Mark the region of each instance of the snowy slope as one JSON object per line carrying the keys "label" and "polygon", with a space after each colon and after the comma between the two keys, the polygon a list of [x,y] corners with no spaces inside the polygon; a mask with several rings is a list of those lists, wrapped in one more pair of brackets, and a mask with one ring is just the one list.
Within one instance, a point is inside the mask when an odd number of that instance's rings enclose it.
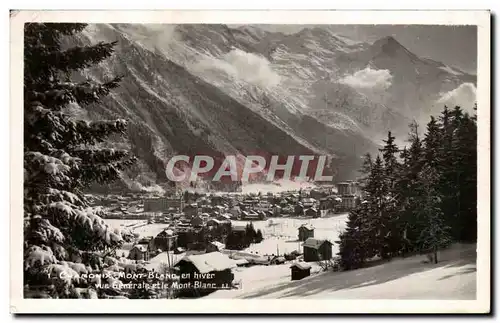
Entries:
{"label": "snowy slope", "polygon": [[397,135],[406,136],[408,123],[413,119],[422,120],[443,105],[439,98],[465,83],[475,87],[476,78],[442,63],[416,56],[391,37],[383,38],[372,44],[360,42],[334,33],[327,28],[306,28],[294,34],[265,31],[256,26],[233,28],[223,25],[148,25],[101,24],[89,26],[82,35],[68,44],[87,44],[102,41],[118,41],[116,55],[83,76],[104,79],[111,75],[125,75],[122,84],[104,103],[89,110],[84,118],[125,118],[131,121],[128,141],[120,143],[132,150],[140,159],[137,172],[144,176],[142,184],[166,183],[164,163],[173,154],[204,154],[221,155],[238,153],[244,155],[251,151],[263,151],[288,155],[310,152],[330,155],[338,158],[337,180],[352,179],[361,164],[360,156],[367,152],[376,152],[379,140],[390,129]]}
{"label": "snowy slope", "polygon": [[397,259],[384,264],[357,270],[337,273],[333,272],[324,272],[312,275],[299,281],[290,281],[290,272],[289,265],[271,266],[259,266],[246,269],[240,269],[235,274],[235,280],[241,280],[242,288],[238,290],[217,291],[206,298],[299,298],[338,299],[439,299],[443,300],[462,299],[476,299],[476,245],[456,245],[448,250],[440,252],[440,262],[436,264],[421,263],[426,258],[422,256],[416,256],[404,259]]}
{"label": "snowy slope", "polygon": [[[334,243],[338,238],[339,234],[345,228],[347,219],[347,214],[341,214],[327,218],[307,219],[285,218],[273,218],[266,221],[252,221],[255,230],[262,230],[264,239],[261,243],[253,244],[243,251],[256,253],[263,255],[275,255],[279,252],[280,254],[289,253],[293,251],[302,249],[302,243],[298,241],[298,228],[304,224],[310,224],[315,228],[314,237],[320,239],[326,239],[330,241],[334,244],[332,250],[335,255],[338,245]],[[232,221],[232,225],[247,225],[250,221]]]}

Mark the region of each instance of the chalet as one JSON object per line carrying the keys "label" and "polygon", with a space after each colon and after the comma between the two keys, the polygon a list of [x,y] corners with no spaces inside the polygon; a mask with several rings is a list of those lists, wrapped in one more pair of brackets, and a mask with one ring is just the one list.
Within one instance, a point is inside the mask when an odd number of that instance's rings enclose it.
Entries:
{"label": "chalet", "polygon": [[199,227],[203,226],[203,220],[200,216],[196,216],[192,218],[190,222],[191,224],[191,226],[195,227]]}
{"label": "chalet", "polygon": [[319,206],[320,210],[335,210],[335,211],[341,208],[341,206],[342,198],[336,195],[331,195],[321,199],[320,202]]}
{"label": "chalet", "polygon": [[231,219],[231,214],[227,213],[223,213],[225,214],[221,214],[216,218],[220,221],[230,221]]}
{"label": "chalet", "polygon": [[271,209],[271,204],[267,201],[260,201],[259,203],[254,206],[255,210],[259,211],[263,211],[265,212]]}
{"label": "chalet", "polygon": [[297,263],[290,266],[291,270],[291,280],[300,280],[306,277],[310,276],[311,265],[310,265],[306,263]]}
{"label": "chalet", "polygon": [[317,203],[317,200],[313,198],[303,198],[301,201],[301,203],[305,209],[315,207]]}
{"label": "chalet", "polygon": [[163,250],[172,250],[176,248],[177,246],[177,236],[172,229],[165,229],[157,235],[154,239],[154,243],[155,247],[160,249]]}
{"label": "chalet", "polygon": [[173,210],[182,211],[184,205],[183,200],[184,199],[180,198],[151,198],[145,199],[143,203],[145,212],[161,212],[165,210],[171,209]]}
{"label": "chalet", "polygon": [[344,195],[348,195],[352,194],[351,189],[351,185],[347,182],[342,182],[337,184],[337,190],[338,194],[342,196]]}
{"label": "chalet", "polygon": [[340,206],[342,210],[348,210],[352,209],[358,205],[359,199],[356,195],[343,195],[341,198]]}
{"label": "chalet", "polygon": [[261,210],[256,212],[259,220],[264,220],[266,217],[266,212]]}
{"label": "chalet", "polygon": [[236,262],[220,252],[211,252],[209,253],[186,256],[179,260],[174,266],[180,279],[179,286],[184,288],[178,288],[181,297],[198,297],[207,295],[218,289],[231,287],[234,279],[234,275],[231,269],[236,267]]}
{"label": "chalet", "polygon": [[361,191],[359,183],[354,181],[345,181],[347,182],[342,182],[337,184],[337,190],[338,194],[342,196],[349,195],[360,195]]}
{"label": "chalet", "polygon": [[141,239],[136,243],[139,245],[145,245],[149,252],[150,251],[157,249],[155,247],[153,236],[149,236]]}
{"label": "chalet", "polygon": [[244,236],[246,232],[246,226],[242,225],[234,225],[231,230],[233,233],[241,237],[242,236]]}
{"label": "chalet", "polygon": [[206,250],[207,253],[211,252],[222,251],[225,247],[226,246],[222,243],[217,241],[213,241],[208,244]]}
{"label": "chalet", "polygon": [[212,218],[210,219],[206,222],[206,226],[209,227],[218,227],[222,225],[223,224],[222,221],[221,221],[217,219]]}
{"label": "chalet", "polygon": [[318,200],[326,196],[327,195],[324,191],[312,189],[309,194],[311,198]]}
{"label": "chalet", "polygon": [[219,195],[213,195],[211,198],[211,202],[212,206],[222,206],[220,205],[224,204],[224,200],[223,196]]}
{"label": "chalet", "polygon": [[149,259],[149,251],[147,245],[137,244],[132,248],[129,252],[128,258],[132,260],[137,260],[135,261],[141,260],[148,261]]}
{"label": "chalet", "polygon": [[275,257],[271,259],[270,263],[271,265],[275,265],[284,264],[286,261],[285,257],[281,256],[275,256]]}
{"label": "chalet", "polygon": [[281,215],[282,208],[278,205],[273,205],[272,210],[272,212],[273,216],[278,217]]}
{"label": "chalet", "polygon": [[208,214],[212,213],[214,209],[213,208],[212,206],[202,206],[201,211],[202,213],[206,213]]}
{"label": "chalet", "polygon": [[310,208],[309,208],[304,211],[305,215],[305,216],[309,217],[318,218],[320,215],[320,213],[316,208],[312,207]]}
{"label": "chalet", "polygon": [[294,210],[295,215],[300,216],[302,216],[304,213],[304,208],[302,204],[300,203],[299,203],[295,205]]}
{"label": "chalet", "polygon": [[199,212],[199,209],[197,204],[196,203],[192,203],[185,206],[183,210],[184,213],[187,218],[191,218],[195,216],[198,216]]}
{"label": "chalet", "polygon": [[328,260],[332,258],[332,243],[327,240],[320,240],[312,238],[308,238],[303,244],[303,248],[304,260],[306,262],[311,262],[324,260]]}
{"label": "chalet", "polygon": [[213,207],[212,212],[218,212],[216,213],[220,214],[224,213],[225,209],[225,207],[221,205],[217,205]]}
{"label": "chalet", "polygon": [[234,219],[238,219],[240,217],[241,211],[241,210],[239,206],[236,206],[232,207],[229,211],[230,215],[231,213],[231,218]]}
{"label": "chalet", "polygon": [[302,224],[298,229],[298,237],[299,241],[305,241],[309,238],[314,238],[314,228],[312,225],[306,224]]}

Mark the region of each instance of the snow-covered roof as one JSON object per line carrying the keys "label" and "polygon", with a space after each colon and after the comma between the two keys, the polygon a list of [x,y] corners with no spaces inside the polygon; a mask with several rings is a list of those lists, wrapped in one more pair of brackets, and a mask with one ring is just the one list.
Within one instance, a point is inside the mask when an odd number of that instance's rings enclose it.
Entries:
{"label": "snow-covered roof", "polygon": [[302,270],[310,269],[311,267],[311,265],[307,263],[301,262],[300,263],[296,263],[290,266],[290,268],[296,267]]}
{"label": "snow-covered roof", "polygon": [[315,229],[314,228],[311,224],[303,224],[298,228],[301,229],[299,228],[304,228],[310,231]]}
{"label": "snow-covered roof", "polygon": [[232,231],[246,231],[246,227],[242,225],[235,225],[232,227]]}
{"label": "snow-covered roof", "polygon": [[183,261],[192,263],[196,267],[200,273],[208,273],[214,271],[220,271],[236,267],[235,261],[231,259],[226,255],[219,252],[212,252],[203,254],[186,256],[178,261],[174,266],[176,266]]}
{"label": "snow-covered roof", "polygon": [[136,249],[140,251],[141,252],[146,252],[147,250],[147,245],[139,244],[136,245],[132,248],[135,249]]}
{"label": "snow-covered roof", "polygon": [[174,234],[173,230],[169,229],[165,230],[164,231],[167,236],[172,236]]}
{"label": "snow-covered roof", "polygon": [[218,241],[214,241],[210,243],[215,246],[220,250],[220,249],[224,249],[225,248],[225,244],[222,243]]}
{"label": "snow-covered roof", "polygon": [[242,265],[247,264],[250,262],[247,259],[243,258],[239,259],[233,261],[237,264],[235,265]]}
{"label": "snow-covered roof", "polygon": [[318,249],[323,243],[327,242],[330,243],[326,240],[320,240],[312,238],[308,238],[304,243],[303,246],[309,247],[311,248]]}

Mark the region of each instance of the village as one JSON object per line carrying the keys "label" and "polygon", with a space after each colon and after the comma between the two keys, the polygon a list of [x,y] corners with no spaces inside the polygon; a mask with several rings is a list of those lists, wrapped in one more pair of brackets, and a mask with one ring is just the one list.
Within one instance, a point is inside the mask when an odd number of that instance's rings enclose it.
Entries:
{"label": "village", "polygon": [[[272,193],[258,193],[244,194],[239,192],[207,193],[186,192],[167,196],[131,194],[120,196],[94,196],[94,203],[105,211],[106,221],[111,227],[127,232],[134,238],[117,251],[116,255],[155,271],[168,270],[186,278],[175,282],[176,286],[191,286],[178,291],[176,297],[199,297],[227,287],[240,288],[244,282],[235,278],[235,273],[254,266],[278,268],[286,267],[290,280],[299,280],[323,269],[335,268],[333,244],[345,224],[346,212],[362,201],[358,182],[350,181],[335,185]],[[203,274],[211,274],[202,283],[196,278]],[[195,286],[219,286],[216,288],[195,288]]]}

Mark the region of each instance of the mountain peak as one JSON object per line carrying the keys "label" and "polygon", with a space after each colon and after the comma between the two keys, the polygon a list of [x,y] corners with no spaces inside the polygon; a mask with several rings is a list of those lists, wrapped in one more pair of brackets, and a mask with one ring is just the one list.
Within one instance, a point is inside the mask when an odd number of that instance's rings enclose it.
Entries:
{"label": "mountain peak", "polygon": [[386,36],[384,37],[379,39],[374,42],[373,45],[375,47],[394,47],[392,48],[399,47],[404,47],[392,36]]}
{"label": "mountain peak", "polygon": [[395,56],[399,53],[404,53],[413,58],[417,57],[412,53],[400,43],[392,36],[387,36],[382,38],[381,38],[376,41],[372,44],[372,49],[379,53],[383,53],[387,54],[391,56]]}

